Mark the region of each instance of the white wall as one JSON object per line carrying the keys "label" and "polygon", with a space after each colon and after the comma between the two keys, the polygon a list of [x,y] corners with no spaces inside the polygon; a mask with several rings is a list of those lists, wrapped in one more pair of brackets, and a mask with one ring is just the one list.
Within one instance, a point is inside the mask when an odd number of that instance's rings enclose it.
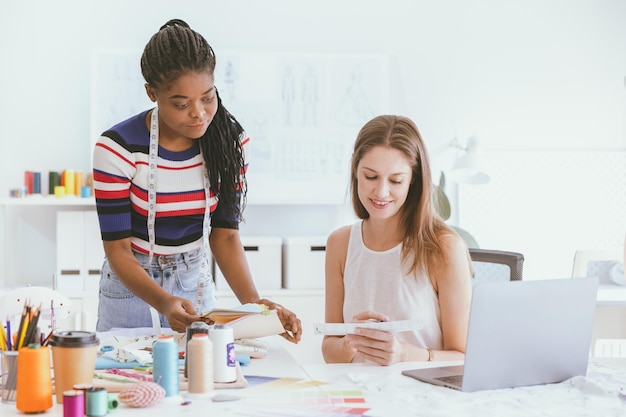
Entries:
{"label": "white wall", "polygon": [[[407,0],[321,0],[306,3],[283,0],[193,1],[175,3],[163,0],[56,1],[0,0],[0,92],[0,135],[3,149],[0,155],[0,194],[7,195],[10,188],[22,185],[23,170],[89,169],[92,137],[90,126],[91,52],[98,48],[141,50],[151,35],[169,18],[180,17],[206,36],[220,58],[220,51],[251,50],[267,53],[372,53],[388,55],[391,65],[390,101],[386,111],[408,115],[416,121],[432,151],[442,148],[455,134],[462,138],[476,132],[485,150],[538,149],[601,150],[626,148],[624,128],[626,57],[626,3],[620,0],[484,1],[445,0],[440,2]],[[244,233],[281,235],[325,233],[350,218],[342,206],[249,206]],[[49,278],[55,262],[50,252],[53,221],[26,220],[25,232],[38,223],[30,248],[42,261],[10,271],[4,282],[38,283]],[[33,254],[22,254],[25,263]]]}

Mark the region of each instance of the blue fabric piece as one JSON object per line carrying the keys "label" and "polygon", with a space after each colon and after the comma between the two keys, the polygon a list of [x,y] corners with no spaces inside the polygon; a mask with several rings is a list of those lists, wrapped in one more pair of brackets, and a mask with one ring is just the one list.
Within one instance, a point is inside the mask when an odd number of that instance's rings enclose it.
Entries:
{"label": "blue fabric piece", "polygon": [[[104,357],[98,357],[96,361],[95,369],[99,370],[104,369],[110,369],[114,368],[121,369],[132,369],[135,367],[143,367],[140,363],[136,361],[128,362],[119,362],[112,358]],[[179,359],[179,366],[184,366],[184,359]]]}

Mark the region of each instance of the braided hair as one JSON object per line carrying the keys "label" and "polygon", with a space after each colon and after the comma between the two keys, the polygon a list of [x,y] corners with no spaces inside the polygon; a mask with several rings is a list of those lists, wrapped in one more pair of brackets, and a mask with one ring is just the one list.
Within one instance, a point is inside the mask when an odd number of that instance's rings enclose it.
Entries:
{"label": "braided hair", "polygon": [[[241,140],[243,128],[233,115],[224,107],[216,89],[218,104],[217,112],[204,135],[198,140],[205,162],[211,190],[222,203],[232,206],[241,221],[246,200],[247,184],[245,173],[245,164]],[[216,58],[213,50],[204,37],[195,31],[185,22],[179,19],[172,19],[163,25],[157,33],[153,35],[146,45],[141,58],[141,70],[146,83],[155,88],[165,87],[183,74],[191,72],[207,72],[212,75],[216,65]]]}

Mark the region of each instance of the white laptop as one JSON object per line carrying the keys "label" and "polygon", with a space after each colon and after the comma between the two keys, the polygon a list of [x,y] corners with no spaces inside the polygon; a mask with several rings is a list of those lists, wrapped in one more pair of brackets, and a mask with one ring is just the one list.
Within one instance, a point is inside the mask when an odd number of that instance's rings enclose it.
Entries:
{"label": "white laptop", "polygon": [[489,389],[508,388],[560,382],[572,377],[586,374],[595,312],[598,281],[596,277],[528,281],[486,282],[474,285],[464,365],[460,366],[446,366],[424,369],[405,370],[401,374],[426,382],[468,392]]}

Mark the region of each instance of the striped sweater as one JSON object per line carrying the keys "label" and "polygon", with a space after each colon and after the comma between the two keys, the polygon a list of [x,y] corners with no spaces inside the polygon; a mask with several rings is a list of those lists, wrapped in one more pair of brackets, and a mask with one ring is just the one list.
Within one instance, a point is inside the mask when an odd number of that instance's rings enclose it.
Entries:
{"label": "striped sweater", "polygon": [[[145,123],[147,110],[116,125],[102,134],[95,146],[93,157],[94,191],[102,238],[106,241],[130,238],[133,249],[143,253],[149,253],[149,243],[147,223],[148,209],[148,166],[150,133]],[[158,153],[156,186],[155,255],[166,255],[185,252],[202,246],[203,222],[206,204],[203,174],[203,160],[197,140],[191,148],[181,152],[173,152],[159,147]],[[238,228],[239,219],[236,212],[223,204],[219,204],[212,191],[209,200],[211,215],[211,227]],[[250,140],[243,134],[244,155],[249,154],[246,150]]]}

